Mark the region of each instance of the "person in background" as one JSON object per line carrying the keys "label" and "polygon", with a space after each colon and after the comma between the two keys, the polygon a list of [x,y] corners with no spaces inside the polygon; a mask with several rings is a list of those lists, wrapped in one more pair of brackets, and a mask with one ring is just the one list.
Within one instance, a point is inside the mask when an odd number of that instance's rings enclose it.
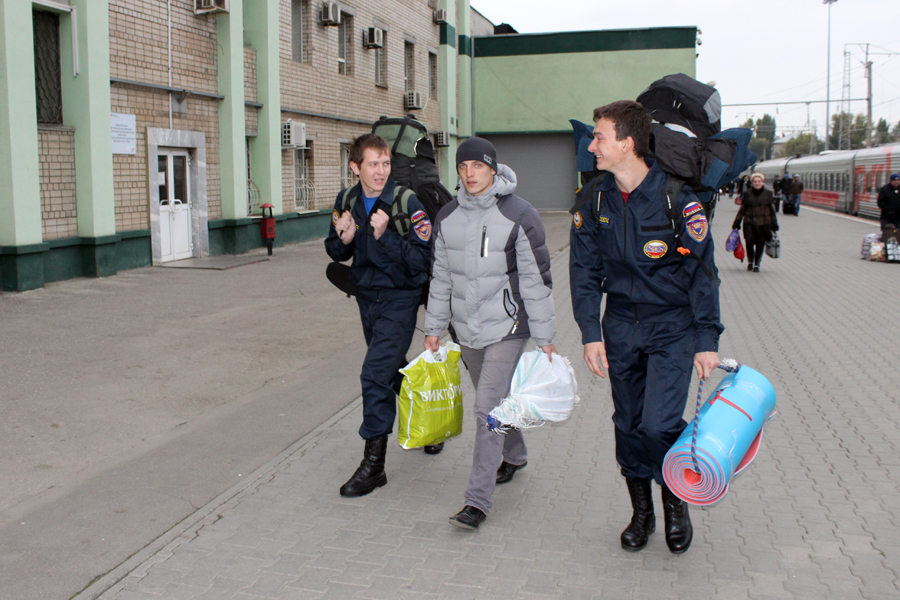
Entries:
{"label": "person in background", "polygon": [[502,436],[486,428],[487,416],[509,393],[511,381],[519,359],[530,337],[549,357],[557,351],[552,342],[556,332],[549,254],[542,222],[536,209],[515,194],[516,176],[510,168],[497,162],[496,148],[484,138],[472,137],[460,144],[456,155],[457,169],[461,184],[457,197],[440,210],[435,220],[432,277],[425,321],[425,349],[435,352],[440,348],[440,337],[452,318],[459,338],[462,354],[476,389],[475,407],[476,425],[473,464],[462,510],[450,518],[450,524],[463,529],[476,530],[486,518],[495,486],[510,481],[516,471],[527,465],[527,452],[522,431],[513,429]]}
{"label": "person in background", "polygon": [[887,225],[892,225],[895,229],[900,227],[900,174],[894,173],[889,177],[889,183],[882,187],[878,193],[877,204],[881,212],[880,218],[882,232]]}
{"label": "person in background", "polygon": [[743,194],[740,208],[731,228],[740,230],[743,222],[743,228],[748,262],[747,271],[758,272],[766,242],[770,240],[773,232],[779,229],[773,195],[765,186],[765,176],[759,172],[751,174],[751,187]]}
{"label": "person in background", "polygon": [[801,197],[804,187],[799,175],[795,174],[789,189],[790,192],[791,202],[794,206],[794,214],[798,217],[801,203]]}

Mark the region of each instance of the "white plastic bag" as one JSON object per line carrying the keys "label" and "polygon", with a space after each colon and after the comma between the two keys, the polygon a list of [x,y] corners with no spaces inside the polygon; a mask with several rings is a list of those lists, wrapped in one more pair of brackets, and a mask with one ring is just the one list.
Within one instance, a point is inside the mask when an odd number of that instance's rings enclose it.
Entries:
{"label": "white plastic bag", "polygon": [[509,396],[501,401],[500,405],[490,412],[487,425],[489,429],[500,432],[509,428],[524,429],[541,425],[546,421],[558,422],[566,420],[579,400],[574,372],[567,358],[554,353],[551,360],[542,350],[536,349],[521,356],[512,379]]}

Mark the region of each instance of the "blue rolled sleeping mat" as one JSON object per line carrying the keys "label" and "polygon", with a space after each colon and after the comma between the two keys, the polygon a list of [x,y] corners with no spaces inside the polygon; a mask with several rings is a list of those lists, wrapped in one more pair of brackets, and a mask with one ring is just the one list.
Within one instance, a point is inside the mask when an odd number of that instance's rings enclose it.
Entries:
{"label": "blue rolled sleeping mat", "polygon": [[694,423],[689,424],[664,458],[663,475],[667,485],[674,494],[689,504],[702,506],[714,504],[724,496],[732,479],[752,462],[758,452],[762,437],[763,427],[774,412],[776,397],[773,386],[762,374],[742,364],[736,372],[725,376],[696,416],[697,432],[693,455],[691,449],[694,433]]}

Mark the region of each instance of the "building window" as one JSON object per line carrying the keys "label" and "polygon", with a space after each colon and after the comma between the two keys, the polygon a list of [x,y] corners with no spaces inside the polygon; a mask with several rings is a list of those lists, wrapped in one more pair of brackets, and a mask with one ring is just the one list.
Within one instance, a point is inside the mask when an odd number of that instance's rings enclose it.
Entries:
{"label": "building window", "polygon": [[308,0],[292,0],[291,5],[291,38],[292,60],[298,62],[309,62],[308,33],[307,28],[309,23],[308,18],[308,8],[309,4]]}
{"label": "building window", "polygon": [[33,11],[33,22],[37,119],[38,123],[59,125],[63,124],[62,109],[59,22],[58,14],[40,11]]}
{"label": "building window", "polygon": [[383,35],[383,46],[379,48],[375,48],[375,84],[382,87],[388,87],[387,70],[387,55],[388,35],[386,30]]}
{"label": "building window", "polygon": [[429,98],[438,98],[439,93],[438,72],[438,58],[437,54],[429,52]]}
{"label": "building window", "polygon": [[355,184],[356,181],[355,176],[350,166],[350,144],[340,144],[340,184],[342,189],[349,187]]}
{"label": "building window", "polygon": [[405,56],[404,69],[405,87],[405,91],[411,91],[415,90],[415,44],[407,42],[404,44]]}
{"label": "building window", "polygon": [[341,13],[341,21],[338,27],[338,73],[345,75],[353,75],[353,17],[346,13]]}
{"label": "building window", "polygon": [[312,210],[315,206],[315,199],[316,193],[313,181],[312,142],[307,141],[307,147],[295,149],[294,163],[295,201],[295,210]]}

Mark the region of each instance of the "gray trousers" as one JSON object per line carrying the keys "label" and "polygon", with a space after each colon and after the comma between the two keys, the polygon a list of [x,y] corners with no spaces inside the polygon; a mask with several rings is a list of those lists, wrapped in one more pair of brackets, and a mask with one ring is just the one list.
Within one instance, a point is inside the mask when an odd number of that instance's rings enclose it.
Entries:
{"label": "gray trousers", "polygon": [[491,497],[496,484],[497,470],[503,460],[511,464],[522,465],[527,461],[527,451],[521,430],[509,430],[504,436],[486,429],[486,419],[491,410],[499,405],[502,399],[508,395],[511,381],[518,361],[525,348],[528,339],[515,339],[493,343],[480,351],[461,345],[461,351],[476,390],[475,410],[476,422],[475,444],[472,470],[469,483],[465,493],[465,503],[487,513],[492,504]]}

